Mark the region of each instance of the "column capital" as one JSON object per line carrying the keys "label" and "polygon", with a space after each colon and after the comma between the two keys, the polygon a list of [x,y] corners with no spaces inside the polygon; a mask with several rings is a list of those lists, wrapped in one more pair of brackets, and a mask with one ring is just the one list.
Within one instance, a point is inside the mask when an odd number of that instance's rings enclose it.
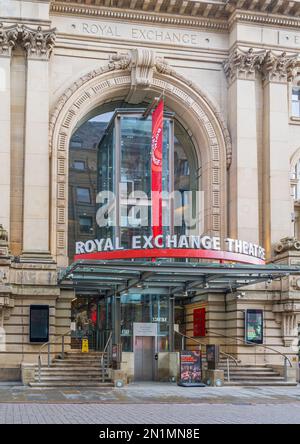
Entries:
{"label": "column capital", "polygon": [[270,50],[267,51],[262,64],[261,69],[263,80],[265,83],[270,82],[285,83],[292,80],[296,74],[297,54],[287,55],[287,52],[277,53],[271,50]]}
{"label": "column capital", "polygon": [[253,47],[247,50],[243,50],[240,48],[235,48],[230,54],[228,59],[223,62],[223,66],[225,74],[227,78],[229,85],[237,79],[254,80],[257,71],[259,71],[259,68],[264,58],[265,51],[254,51]]}
{"label": "column capital", "polygon": [[54,47],[56,36],[56,29],[43,30],[40,25],[37,29],[33,29],[29,27],[24,25],[22,28],[21,42],[22,46],[25,50],[28,59],[33,59],[48,60]]}
{"label": "column capital", "polygon": [[6,27],[4,27],[3,23],[0,23],[0,56],[4,56],[9,57],[11,56],[12,49],[16,46],[16,44],[20,30],[20,25],[14,25]]}

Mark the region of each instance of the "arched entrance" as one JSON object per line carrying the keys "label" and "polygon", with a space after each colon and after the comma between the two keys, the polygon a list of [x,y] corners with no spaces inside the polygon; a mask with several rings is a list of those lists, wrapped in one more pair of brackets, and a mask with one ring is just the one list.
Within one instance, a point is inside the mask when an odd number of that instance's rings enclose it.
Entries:
{"label": "arched entrance", "polygon": [[193,141],[201,170],[198,175],[205,198],[205,231],[210,234],[224,237],[227,233],[226,188],[226,170],[231,160],[231,146],[228,132],[219,112],[198,88],[167,65],[163,60],[156,57],[152,51],[145,49],[137,49],[128,54],[113,57],[109,64],[82,77],[69,88],[61,98],[52,114],[50,128],[50,149],[52,157],[52,225],[51,250],[59,265],[67,265],[68,201],[68,179],[69,143],[74,130],[103,104],[116,100],[125,100],[130,103],[150,102],[154,97],[164,92],[166,107],[175,112],[178,120],[188,133]]}

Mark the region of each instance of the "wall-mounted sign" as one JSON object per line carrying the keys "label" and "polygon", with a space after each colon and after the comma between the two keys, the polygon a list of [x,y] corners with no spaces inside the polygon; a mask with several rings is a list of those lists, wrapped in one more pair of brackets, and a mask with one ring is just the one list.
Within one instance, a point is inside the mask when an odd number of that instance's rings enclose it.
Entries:
{"label": "wall-mounted sign", "polygon": [[165,317],[153,317],[152,320],[152,322],[166,323],[167,322],[167,318]]}
{"label": "wall-mounted sign", "polygon": [[131,249],[124,249],[118,237],[114,239],[109,238],[105,238],[76,242],[76,254],[74,260],[89,259],[97,259],[101,260],[118,259],[151,258],[191,258],[214,259],[222,261],[229,261],[253,264],[265,264],[265,249],[254,243],[228,238],[222,242],[220,237],[213,236],[177,235],[144,236],[133,236],[131,240]]}
{"label": "wall-mounted sign", "polygon": [[248,309],[250,310],[246,310],[245,317],[245,340],[252,343],[261,344],[263,343],[263,310],[257,309],[258,310],[252,309]]}
{"label": "wall-mounted sign", "polygon": [[134,322],[133,324],[133,328],[134,336],[157,336],[157,323],[146,323]]}
{"label": "wall-mounted sign", "polygon": [[205,309],[204,307],[202,308],[197,308],[193,310],[193,336],[196,337],[202,336],[202,337],[206,336],[205,317]]}
{"label": "wall-mounted sign", "polygon": [[49,305],[30,305],[30,342],[45,343],[49,341]]}

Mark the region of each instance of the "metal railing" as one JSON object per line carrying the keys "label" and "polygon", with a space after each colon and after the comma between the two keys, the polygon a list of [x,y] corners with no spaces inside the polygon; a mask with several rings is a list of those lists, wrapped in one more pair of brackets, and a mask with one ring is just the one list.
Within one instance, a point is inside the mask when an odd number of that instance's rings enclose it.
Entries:
{"label": "metal railing", "polygon": [[112,354],[112,331],[111,331],[108,338],[102,354],[101,359],[101,365],[100,363],[102,370],[102,382],[106,381],[105,380],[105,357],[107,354],[108,363],[108,367],[109,365],[111,360]]}
{"label": "metal railing", "polygon": [[288,362],[291,369],[293,367],[291,362],[287,355],[277,350],[272,347],[267,346],[263,344],[258,344],[233,336],[224,335],[211,330],[206,330],[207,332],[215,335],[221,337],[243,343],[245,345],[251,346],[256,348],[257,347],[264,348],[262,349],[270,350],[283,357],[284,359],[284,380],[287,381],[288,379],[287,368],[287,364]]}
{"label": "metal railing", "polygon": [[[238,366],[239,362],[236,358],[229,354],[220,350],[219,353],[225,357],[226,357],[227,371],[227,381],[230,382],[230,366],[229,361],[231,360],[236,364],[234,365]],[[201,342],[192,337],[185,335],[177,331],[175,331],[175,333],[181,336],[182,342],[181,347],[183,351],[185,347],[185,339],[189,339],[189,340],[193,341],[199,345],[200,345],[200,351],[202,346],[206,347],[207,344]]]}
{"label": "metal railing", "polygon": [[71,330],[69,330],[63,334],[58,336],[52,340],[49,341],[43,344],[40,348],[38,358],[38,372],[39,382],[41,382],[41,373],[42,361],[41,357],[42,351],[44,347],[48,346],[47,357],[47,365],[49,369],[51,362],[51,345],[54,345],[57,341],[57,340],[61,338],[62,340],[62,344],[61,359],[64,359],[65,337],[71,334]]}

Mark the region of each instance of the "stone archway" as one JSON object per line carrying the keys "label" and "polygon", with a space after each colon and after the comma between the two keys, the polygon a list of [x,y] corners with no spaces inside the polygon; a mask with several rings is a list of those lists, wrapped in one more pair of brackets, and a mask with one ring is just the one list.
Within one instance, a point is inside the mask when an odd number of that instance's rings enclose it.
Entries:
{"label": "stone archway", "polygon": [[227,236],[227,179],[226,168],[230,166],[232,152],[229,133],[219,111],[198,87],[171,68],[163,59],[156,57],[153,51],[144,49],[133,49],[130,53],[114,55],[108,64],[83,76],[67,89],[58,102],[51,116],[49,137],[50,151],[52,159],[51,166],[51,227],[51,252],[60,265],[66,265],[67,257],[68,209],[68,160],[69,142],[75,127],[81,121],[94,109],[109,101],[122,99],[132,103],[138,103],[143,100],[148,100],[163,92],[167,106],[176,112],[176,116],[192,137],[201,166],[202,188],[205,198],[205,226],[208,233],[221,236]]}

